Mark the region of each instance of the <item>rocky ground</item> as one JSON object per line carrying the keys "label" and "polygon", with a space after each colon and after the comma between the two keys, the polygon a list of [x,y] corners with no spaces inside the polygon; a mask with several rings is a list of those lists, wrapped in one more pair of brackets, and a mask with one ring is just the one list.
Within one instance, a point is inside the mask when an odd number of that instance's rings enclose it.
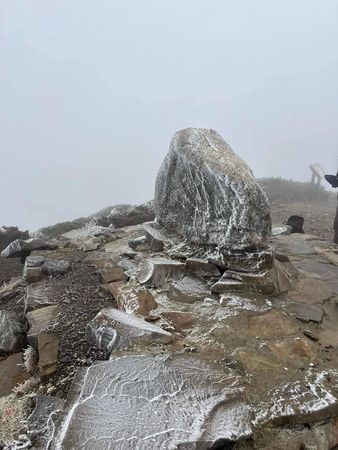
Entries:
{"label": "rocky ground", "polygon": [[[50,376],[42,376],[27,398],[23,393],[14,400],[6,396],[6,415],[18,410],[25,415],[29,404],[41,408],[39,415],[44,433],[36,436],[33,430],[37,413],[30,418],[28,430],[21,422],[9,434],[18,439],[22,435],[16,446],[32,443],[32,448],[175,448],[173,442],[186,442],[181,448],[194,449],[197,441],[202,448],[280,449],[289,448],[333,448],[338,442],[338,435],[335,421],[338,414],[338,337],[337,332],[338,268],[336,248],[328,242],[306,235],[280,236],[271,241],[276,250],[290,259],[299,273],[287,291],[276,296],[257,292],[213,294],[206,278],[201,277],[202,285],[170,288],[170,283],[158,287],[141,283],[134,278],[133,269],[155,254],[165,256],[144,246],[135,251],[128,247],[128,241],[142,234],[144,230],[139,226],[119,230],[101,240],[96,250],[84,252],[82,243],[75,239],[57,250],[33,253],[52,260],[68,260],[72,269],[65,274],[50,275],[30,284],[20,284],[0,301],[0,310],[12,309],[23,317],[28,292],[44,300],[41,310],[48,304],[57,305],[57,313],[51,317],[44,331],[58,341],[57,365]],[[107,360],[110,351],[94,337],[88,341],[86,326],[104,307],[117,308],[131,312],[166,331],[173,337],[166,344],[158,330],[150,330],[150,339],[143,342],[144,330],[130,348],[116,348],[112,361],[96,365],[92,363]],[[154,309],[143,309],[142,299],[120,295],[132,289],[151,292],[156,303]],[[102,426],[108,427],[105,417],[108,410],[112,425],[126,415],[134,426],[130,429],[121,423],[104,439]],[[147,429],[141,440],[128,443],[135,426]],[[159,439],[164,421],[176,416],[177,423]],[[121,271],[105,274],[101,272],[121,264],[128,273],[127,278]],[[133,342],[135,334],[126,328],[119,331]],[[164,404],[158,399],[155,411],[147,407],[164,394]],[[156,423],[156,431],[149,432],[149,420]],[[142,422],[139,416],[130,416],[132,411],[142,411]],[[226,423],[229,429],[219,428],[218,423]],[[196,427],[196,435],[188,431],[191,427]],[[280,210],[281,218],[290,211]],[[54,419],[52,427],[44,422],[49,420]],[[125,404],[123,391],[130,400]],[[303,208],[313,218],[309,207]],[[56,434],[48,433],[56,426]],[[299,212],[296,205],[291,213]],[[74,445],[81,439],[81,447]],[[61,400],[68,398],[65,406]]]}
{"label": "rocky ground", "polygon": [[307,201],[289,202],[288,203],[276,202],[272,202],[272,219],[274,223],[282,223],[288,219],[292,215],[299,215],[305,218],[304,227],[304,231],[309,234],[313,234],[328,240],[332,240],[333,236],[333,226],[337,205],[337,199],[331,198],[323,201],[311,202]]}
{"label": "rocky ground", "polygon": [[[304,228],[306,233],[315,235],[328,240],[332,239],[333,233],[333,225],[337,204],[336,200],[332,198],[328,200],[312,202],[307,201],[297,202],[292,201],[287,203],[279,202],[272,202],[272,217],[273,223],[277,224],[282,223],[288,219],[291,215],[299,215],[303,216],[305,220],[305,224]],[[10,280],[12,277],[20,274],[22,270],[20,263],[19,258],[13,259],[0,259],[0,285],[5,282]]]}
{"label": "rocky ground", "polygon": [[[336,200],[320,191],[315,202],[311,196],[298,200],[309,188],[297,184],[297,194],[291,200],[294,185],[287,182],[287,193],[278,198],[280,186],[269,191],[273,223],[280,226],[292,215],[302,215],[305,220],[305,234],[289,234],[282,226],[267,250],[225,253],[187,244],[158,228],[158,223],[142,223],[154,219],[152,206],[109,208],[92,217],[44,229],[40,236],[53,240],[52,245],[37,239],[17,244],[6,255],[30,254],[23,269],[18,258],[0,258],[0,447],[9,450],[28,448],[45,450],[204,449],[325,450],[338,448],[338,248],[332,241]],[[240,202],[235,195],[233,208],[240,208],[235,220],[242,219],[242,207],[251,193],[247,191]],[[234,246],[241,244],[240,227],[246,224],[241,222],[231,229]],[[255,212],[266,219],[266,199]],[[205,193],[197,184],[198,201],[205,202]],[[5,228],[2,235],[4,245],[10,242]],[[188,190],[187,205],[196,193]],[[216,209],[230,207],[221,200]],[[180,228],[180,221],[175,219],[170,226]],[[202,229],[194,221],[196,237]],[[201,207],[198,212],[202,221],[205,210]],[[225,229],[214,227],[215,235]],[[189,171],[191,178],[203,179]],[[233,186],[225,198],[233,196]]]}

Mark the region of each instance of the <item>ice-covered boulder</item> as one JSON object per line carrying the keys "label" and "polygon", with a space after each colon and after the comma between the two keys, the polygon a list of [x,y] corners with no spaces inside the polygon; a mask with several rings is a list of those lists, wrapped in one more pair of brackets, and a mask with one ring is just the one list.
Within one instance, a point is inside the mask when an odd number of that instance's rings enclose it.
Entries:
{"label": "ice-covered boulder", "polygon": [[188,128],[177,132],[172,139],[169,151],[158,173],[155,191],[155,211],[158,224],[169,232],[178,234],[189,242],[201,245],[212,245],[231,250],[243,250],[249,248],[261,248],[267,245],[271,231],[270,207],[267,198],[256,181],[250,168],[231,148],[215,130]]}

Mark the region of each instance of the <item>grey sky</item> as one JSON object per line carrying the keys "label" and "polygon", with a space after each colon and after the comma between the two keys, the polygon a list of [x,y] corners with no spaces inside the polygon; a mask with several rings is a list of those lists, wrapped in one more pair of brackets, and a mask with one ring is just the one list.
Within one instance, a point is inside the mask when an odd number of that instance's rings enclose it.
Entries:
{"label": "grey sky", "polygon": [[138,203],[152,198],[156,172],[168,148],[171,136],[177,130],[190,125],[215,128],[250,165],[257,176],[279,176],[301,180],[309,179],[308,164],[318,161],[329,173],[338,170],[338,0],[48,0],[0,0],[0,190],[1,194],[0,225],[17,225],[31,229],[88,214],[110,204],[130,202]]}

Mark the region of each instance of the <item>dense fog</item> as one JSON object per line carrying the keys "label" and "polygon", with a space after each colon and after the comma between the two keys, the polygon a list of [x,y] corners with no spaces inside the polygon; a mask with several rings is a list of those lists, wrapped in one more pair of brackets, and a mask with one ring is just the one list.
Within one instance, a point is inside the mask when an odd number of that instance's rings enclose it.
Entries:
{"label": "dense fog", "polygon": [[0,0],[0,184],[1,194],[0,225],[15,225],[33,230],[46,225],[88,214],[108,205],[119,203],[139,203],[152,198],[156,173],[175,131],[189,126],[214,128],[252,168],[257,177],[283,177],[302,181],[310,179],[309,164],[319,162],[327,173],[338,171],[338,51],[338,2],[334,0],[319,1],[309,0],[255,0],[114,0],[47,0]]}

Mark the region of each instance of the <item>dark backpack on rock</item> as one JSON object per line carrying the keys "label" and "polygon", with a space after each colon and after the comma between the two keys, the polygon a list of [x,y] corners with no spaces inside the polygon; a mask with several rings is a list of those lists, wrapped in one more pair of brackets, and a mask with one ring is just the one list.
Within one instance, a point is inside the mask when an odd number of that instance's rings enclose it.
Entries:
{"label": "dark backpack on rock", "polygon": [[325,178],[333,188],[337,188],[338,186],[338,173],[337,171],[337,175],[325,175]]}
{"label": "dark backpack on rock", "polygon": [[290,216],[286,224],[292,227],[292,229],[291,233],[303,233],[304,235],[304,228],[303,230],[304,222],[304,218],[300,216],[295,215],[291,216]]}

